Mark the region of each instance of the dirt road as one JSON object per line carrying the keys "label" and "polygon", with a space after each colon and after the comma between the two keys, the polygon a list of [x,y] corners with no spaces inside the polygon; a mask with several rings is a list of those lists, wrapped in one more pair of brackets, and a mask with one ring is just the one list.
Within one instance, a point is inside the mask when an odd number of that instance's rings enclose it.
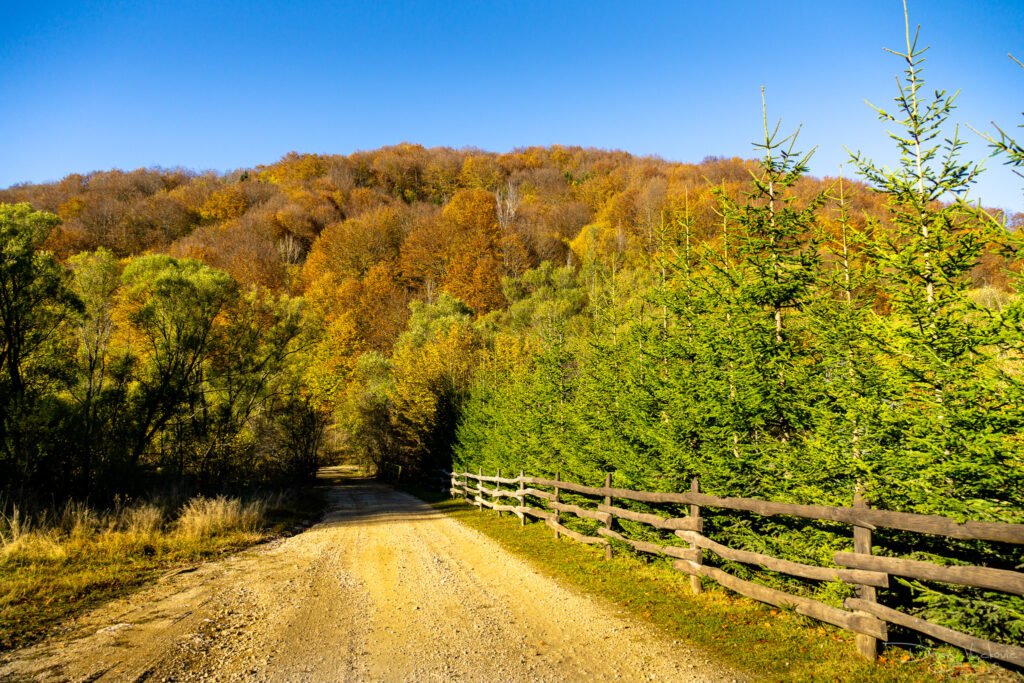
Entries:
{"label": "dirt road", "polygon": [[304,532],[173,577],[77,619],[63,636],[0,658],[0,681],[649,681],[732,681],[740,677],[689,646],[672,642],[650,628],[621,617],[605,604],[575,593],[542,576],[479,533],[437,513],[416,498],[368,481],[331,488],[331,510],[322,522]]}

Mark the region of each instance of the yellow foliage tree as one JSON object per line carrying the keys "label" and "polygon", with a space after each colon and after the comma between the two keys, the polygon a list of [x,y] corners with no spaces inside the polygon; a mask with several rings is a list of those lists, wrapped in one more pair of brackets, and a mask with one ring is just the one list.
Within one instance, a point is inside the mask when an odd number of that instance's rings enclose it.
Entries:
{"label": "yellow foliage tree", "polygon": [[210,195],[199,210],[200,216],[207,220],[223,220],[236,219],[242,216],[248,208],[248,201],[239,184],[232,184],[217,191]]}
{"label": "yellow foliage tree", "polygon": [[443,295],[435,305],[413,304],[409,328],[399,341],[392,359],[392,383],[387,393],[391,407],[391,426],[396,438],[398,453],[407,465],[418,468],[442,465],[449,456],[459,407],[468,394],[474,370],[480,358],[482,344],[478,333],[471,323],[470,311],[456,299]]}

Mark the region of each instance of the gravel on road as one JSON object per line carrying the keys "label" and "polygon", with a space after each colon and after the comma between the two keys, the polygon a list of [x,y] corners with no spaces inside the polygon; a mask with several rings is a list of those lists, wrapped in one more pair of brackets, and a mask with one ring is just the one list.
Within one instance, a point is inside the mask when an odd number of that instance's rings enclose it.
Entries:
{"label": "gravel on road", "polygon": [[673,641],[657,630],[617,613],[613,606],[570,590],[536,571],[485,536],[449,518],[414,497],[367,479],[329,488],[330,511],[320,523],[290,538],[273,541],[235,556],[174,575],[72,621],[60,635],[32,647],[0,655],[0,681],[525,681],[734,681],[744,678],[689,644]]}

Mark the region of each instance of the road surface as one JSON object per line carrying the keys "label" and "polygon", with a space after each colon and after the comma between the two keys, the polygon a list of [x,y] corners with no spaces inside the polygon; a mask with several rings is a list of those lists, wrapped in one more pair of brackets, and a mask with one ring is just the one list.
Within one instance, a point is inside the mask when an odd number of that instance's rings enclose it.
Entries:
{"label": "road surface", "polygon": [[488,681],[733,681],[742,678],[690,645],[674,642],[650,627],[618,614],[613,607],[569,589],[538,573],[485,536],[437,512],[413,497],[367,479],[330,488],[330,510],[322,522],[303,532],[176,575],[78,618],[59,636],[32,647],[0,656],[0,681]]}

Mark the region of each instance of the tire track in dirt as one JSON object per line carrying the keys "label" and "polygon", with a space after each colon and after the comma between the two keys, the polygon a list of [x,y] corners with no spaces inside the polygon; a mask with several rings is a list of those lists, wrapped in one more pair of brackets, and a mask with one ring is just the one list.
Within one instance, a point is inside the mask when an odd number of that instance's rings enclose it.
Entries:
{"label": "tire track in dirt", "polygon": [[59,637],[0,657],[0,681],[591,681],[734,681],[741,677],[691,646],[672,641],[650,627],[623,618],[605,604],[569,590],[537,572],[485,536],[442,515],[413,497],[368,480],[331,488],[331,510],[322,522],[302,533],[178,575],[80,617]]}

